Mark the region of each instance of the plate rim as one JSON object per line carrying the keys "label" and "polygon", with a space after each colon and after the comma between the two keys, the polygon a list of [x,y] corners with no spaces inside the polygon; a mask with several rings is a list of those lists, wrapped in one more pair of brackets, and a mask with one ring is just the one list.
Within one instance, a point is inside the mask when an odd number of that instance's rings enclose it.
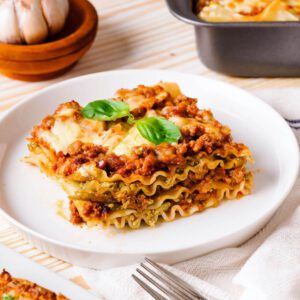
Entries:
{"label": "plate rim", "polygon": [[[18,103],[7,110],[0,118],[0,128],[2,122],[9,117],[12,112],[27,104],[33,98],[57,88],[69,84],[70,82],[74,82],[91,77],[96,77],[102,74],[112,75],[118,73],[163,73],[167,75],[174,75],[191,77],[206,80],[231,89],[243,94],[244,93],[254,101],[268,110],[275,116],[289,135],[290,142],[292,147],[295,151],[295,159],[294,168],[289,183],[285,187],[280,198],[275,203],[271,208],[266,212],[250,223],[239,228],[235,231],[216,239],[207,242],[206,244],[215,243],[232,236],[237,235],[258,223],[262,221],[270,211],[276,212],[279,207],[283,203],[295,184],[299,171],[300,159],[299,146],[296,138],[292,130],[281,115],[270,105],[255,95],[250,92],[232,84],[219,79],[211,78],[201,75],[169,70],[151,69],[122,69],[118,70],[114,70],[92,73],[63,80],[41,89],[26,96]],[[0,206],[0,215],[13,226],[29,235],[30,235],[47,243],[57,246],[87,253],[114,255],[123,255],[144,254],[144,252],[128,251],[128,250],[120,252],[116,251],[110,251],[91,249],[84,246],[75,245],[71,243],[58,240],[47,236],[28,227],[8,214]],[[178,247],[172,250],[161,250],[146,252],[150,255],[156,255],[190,250],[201,245],[189,245],[191,246]]]}

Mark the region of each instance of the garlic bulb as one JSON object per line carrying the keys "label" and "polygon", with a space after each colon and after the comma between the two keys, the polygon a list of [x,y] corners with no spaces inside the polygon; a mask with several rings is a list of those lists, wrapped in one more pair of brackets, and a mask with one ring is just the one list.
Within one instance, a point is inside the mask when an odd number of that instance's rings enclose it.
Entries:
{"label": "garlic bulb", "polygon": [[18,44],[22,43],[33,44],[41,43],[49,36],[58,33],[63,27],[69,11],[69,4],[68,0],[0,0],[0,42]]}

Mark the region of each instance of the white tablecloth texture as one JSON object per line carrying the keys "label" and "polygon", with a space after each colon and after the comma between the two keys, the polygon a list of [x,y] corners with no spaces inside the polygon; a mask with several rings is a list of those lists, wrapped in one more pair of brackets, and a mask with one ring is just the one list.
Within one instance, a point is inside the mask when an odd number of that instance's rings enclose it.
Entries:
{"label": "white tablecloth texture", "polygon": [[[268,224],[258,233],[245,243],[237,247],[223,249],[168,267],[173,272],[191,284],[197,289],[208,299],[224,300],[229,299],[254,300],[293,300],[300,299],[300,176],[290,194]],[[127,299],[152,299],[136,283],[131,276],[137,265],[120,268],[98,271],[74,267],[71,271],[72,275],[81,274],[91,288],[91,291],[102,299],[112,300]],[[300,142],[300,89],[294,88],[284,89],[259,90],[254,93],[275,108],[282,116],[288,120]],[[273,149],[266,149],[267,152]]]}

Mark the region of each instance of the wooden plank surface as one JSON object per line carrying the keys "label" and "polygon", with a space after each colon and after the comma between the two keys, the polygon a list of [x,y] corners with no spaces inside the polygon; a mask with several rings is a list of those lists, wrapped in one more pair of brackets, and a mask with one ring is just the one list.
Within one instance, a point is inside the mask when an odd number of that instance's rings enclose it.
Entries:
{"label": "wooden plank surface", "polygon": [[[163,0],[91,0],[98,12],[100,20],[97,37],[92,48],[82,60],[68,73],[64,76],[54,80],[36,83],[27,83],[13,80],[0,76],[0,112],[6,110],[27,95],[33,92],[65,79],[86,74],[114,69],[142,68],[165,69],[180,71],[202,75],[223,80],[249,90],[276,87],[283,87],[300,86],[300,78],[284,79],[280,78],[268,79],[247,79],[227,77],[210,71],[198,60],[192,27],[179,21],[170,15]],[[52,270],[59,272],[68,269],[71,265],[43,253],[27,243],[4,220],[0,219],[0,242],[18,251]]]}

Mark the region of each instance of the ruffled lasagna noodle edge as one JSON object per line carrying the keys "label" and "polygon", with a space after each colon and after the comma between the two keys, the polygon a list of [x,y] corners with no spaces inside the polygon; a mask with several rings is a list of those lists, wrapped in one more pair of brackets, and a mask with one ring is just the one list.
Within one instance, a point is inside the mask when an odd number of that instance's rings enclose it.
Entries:
{"label": "ruffled lasagna noodle edge", "polygon": [[[121,210],[111,214],[106,220],[94,219],[86,219],[85,221],[88,226],[92,226],[101,225],[105,228],[113,225],[118,229],[124,229],[127,225],[132,229],[139,229],[143,221],[149,226],[155,226],[160,221],[170,222],[174,220],[179,216],[183,217],[187,217],[211,207],[216,207],[220,204],[222,200],[233,200],[249,194],[252,186],[253,177],[251,173],[248,173],[248,179],[231,189],[228,187],[217,190],[217,198],[210,198],[199,204],[194,204],[185,209],[175,202],[183,193],[187,192],[187,188],[182,187],[172,194],[170,193],[161,197],[150,207],[141,213],[137,213],[136,210],[131,209]],[[75,200],[74,203],[81,216],[82,203],[86,202],[84,201]],[[174,204],[171,203],[170,200],[174,202]]]}

